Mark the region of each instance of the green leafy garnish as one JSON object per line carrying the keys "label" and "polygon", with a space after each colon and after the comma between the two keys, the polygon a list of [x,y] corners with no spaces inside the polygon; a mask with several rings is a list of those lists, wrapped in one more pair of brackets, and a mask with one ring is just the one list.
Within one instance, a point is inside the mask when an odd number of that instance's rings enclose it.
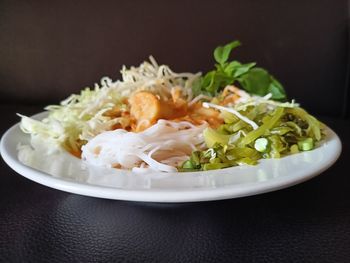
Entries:
{"label": "green leafy garnish", "polygon": [[237,47],[241,45],[241,43],[240,42],[236,40],[224,46],[221,46],[217,47],[214,51],[214,57],[217,62],[221,65],[224,65],[228,59],[232,50]]}
{"label": "green leafy garnish", "polygon": [[217,63],[215,66],[215,70],[210,71],[203,76],[198,82],[194,84],[193,89],[194,94],[198,95],[202,93],[215,96],[228,85],[238,85],[249,93],[256,95],[263,96],[271,93],[272,95],[271,99],[278,100],[286,99],[286,93],[281,83],[266,70],[260,67],[256,67],[256,63],[252,62],[243,64],[236,60],[228,61],[231,51],[242,44],[238,41],[234,41],[223,46],[217,47],[214,51],[214,58]]}

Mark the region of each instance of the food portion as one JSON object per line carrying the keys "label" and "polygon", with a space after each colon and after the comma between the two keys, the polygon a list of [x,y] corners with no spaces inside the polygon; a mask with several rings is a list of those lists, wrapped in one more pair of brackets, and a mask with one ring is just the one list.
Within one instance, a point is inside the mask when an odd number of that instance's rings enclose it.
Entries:
{"label": "food portion", "polygon": [[224,46],[220,46],[214,50],[215,69],[203,75],[199,73],[175,73],[167,65],[159,65],[151,56],[149,62],[145,61],[139,67],[121,68],[122,80],[113,81],[107,77],[102,78],[100,86],[96,83],[94,89],[86,88],[78,95],[73,94],[58,105],[47,106],[48,117],[40,121],[21,115],[21,130],[31,135],[32,145],[35,149],[37,141],[44,141],[48,151],[64,149],[89,164],[117,169],[128,169],[138,173],[157,171],[166,172],[214,170],[240,165],[256,165],[261,158],[278,158],[291,154],[314,149],[316,143],[323,138],[322,130],[323,126],[317,119],[309,114],[293,100],[289,102],[282,84],[266,70],[255,66],[255,62],[243,64],[235,60],[229,62],[230,52],[241,44],[237,40]]}

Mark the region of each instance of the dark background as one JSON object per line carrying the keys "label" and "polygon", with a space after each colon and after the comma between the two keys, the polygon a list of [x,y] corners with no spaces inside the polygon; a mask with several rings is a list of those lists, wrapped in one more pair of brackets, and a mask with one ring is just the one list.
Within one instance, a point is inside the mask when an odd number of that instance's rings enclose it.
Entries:
{"label": "dark background", "polygon": [[0,96],[2,102],[33,104],[56,103],[70,94],[99,81],[102,76],[108,75],[114,79],[119,78],[119,71],[122,65],[138,65],[151,54],[161,63],[169,64],[175,71],[206,71],[212,68],[214,63],[212,53],[215,47],[237,39],[244,45],[234,52],[235,57],[243,62],[256,61],[277,76],[285,86],[290,98],[294,98],[314,114],[334,116],[344,116],[346,112],[347,91],[348,37],[348,1],[340,0],[334,1],[328,0],[288,1],[267,0],[263,2],[250,0],[184,1],[125,1],[0,1]]}
{"label": "dark background", "polygon": [[349,2],[345,0],[267,1],[240,0],[232,1],[155,1],[0,1],[0,110],[1,114],[0,135],[18,120],[16,112],[30,115],[40,111],[47,103],[55,103],[86,86],[91,86],[105,75],[117,79],[122,65],[138,65],[152,53],[160,63],[166,63],[176,71],[207,71],[213,66],[212,50],[217,46],[238,38],[244,45],[233,53],[241,62],[257,61],[259,65],[268,69],[284,84],[290,98],[294,98],[338,133],[343,143],[343,152],[338,162],[328,170],[310,181],[290,188],[261,195],[222,201],[182,204],[158,204],[105,200],[65,193],[31,182],[12,171],[4,162],[0,161],[0,262],[350,262],[350,182],[348,171],[350,145],[349,106],[348,78],[349,42]]}

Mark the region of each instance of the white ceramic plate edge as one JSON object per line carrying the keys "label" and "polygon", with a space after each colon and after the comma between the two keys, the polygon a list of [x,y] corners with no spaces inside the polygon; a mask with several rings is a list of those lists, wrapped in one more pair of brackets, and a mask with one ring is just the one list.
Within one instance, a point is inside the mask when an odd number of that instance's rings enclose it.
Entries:
{"label": "white ceramic plate edge", "polygon": [[108,187],[91,185],[84,183],[78,183],[62,179],[58,179],[47,174],[27,166],[19,162],[16,155],[15,158],[11,152],[11,146],[8,142],[12,132],[19,127],[18,123],[6,131],[1,140],[1,144],[0,148],[1,154],[5,162],[15,171],[25,177],[40,184],[63,191],[88,196],[120,200],[152,202],[158,202],[175,203],[217,200],[241,197],[264,193],[273,191],[292,186],[310,179],[321,173],[330,167],[338,158],[341,152],[341,142],[338,136],[328,127],[335,144],[335,151],[331,158],[327,159],[327,162],[323,164],[321,169],[307,175],[302,172],[297,173],[292,176],[278,177],[267,181],[255,183],[251,183],[206,189],[170,190],[161,190],[157,189],[147,190],[138,190],[120,189]]}

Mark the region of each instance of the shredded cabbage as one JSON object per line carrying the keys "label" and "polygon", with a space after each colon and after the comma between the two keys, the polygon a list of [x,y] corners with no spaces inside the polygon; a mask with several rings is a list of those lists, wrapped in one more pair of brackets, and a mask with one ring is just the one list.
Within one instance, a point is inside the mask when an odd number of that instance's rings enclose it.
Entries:
{"label": "shredded cabbage", "polygon": [[109,88],[106,84],[102,84],[102,87],[97,86],[92,90],[88,88],[84,89],[79,95],[73,94],[59,105],[52,105],[45,108],[48,112],[48,116],[41,121],[37,121],[22,115],[21,128],[23,132],[39,136],[46,140],[50,139],[49,141],[52,145],[61,146],[72,152],[79,152],[82,145],[88,140],[101,132],[109,129],[120,120],[111,118],[103,115],[106,111],[110,110],[116,105],[121,103],[119,94],[114,90]]}
{"label": "shredded cabbage", "polygon": [[130,94],[138,90],[147,90],[154,91],[161,96],[169,98],[173,88],[180,86],[184,97],[189,101],[192,99],[192,84],[200,75],[200,73],[195,74],[187,73],[175,73],[166,65],[159,65],[151,55],[150,62],[145,61],[138,67],[132,67],[128,69],[124,66],[121,71],[123,80],[114,82],[109,77],[102,77],[100,85],[96,84],[94,89],[86,88],[79,94],[73,94],[63,101],[58,105],[51,105],[45,108],[48,112],[48,117],[41,121],[37,121],[22,115],[18,115],[22,118],[21,124],[21,128],[23,132],[38,136],[46,140],[55,147],[62,147],[74,153],[79,154],[81,147],[94,137],[102,132],[110,130],[119,123],[124,127],[129,122],[128,118],[122,117],[115,118],[105,114],[116,106],[123,108],[123,98],[128,98]]}

